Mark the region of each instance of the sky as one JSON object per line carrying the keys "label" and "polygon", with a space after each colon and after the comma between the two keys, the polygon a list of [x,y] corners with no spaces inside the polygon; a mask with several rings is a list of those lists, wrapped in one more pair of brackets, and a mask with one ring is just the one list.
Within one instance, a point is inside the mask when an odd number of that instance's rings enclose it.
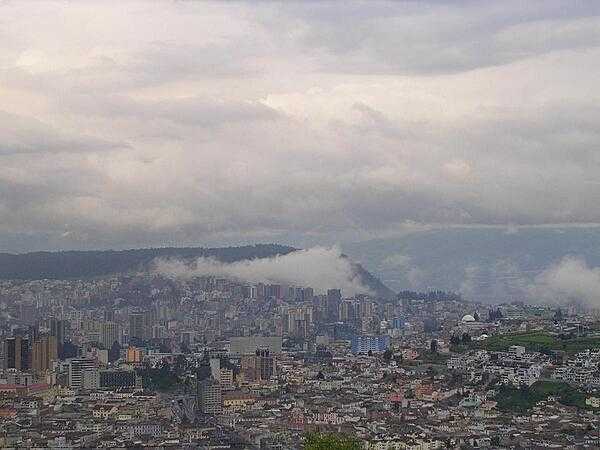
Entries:
{"label": "sky", "polygon": [[120,248],[172,245],[218,245],[252,242],[294,242],[302,239],[324,244],[364,240],[431,226],[539,226],[600,223],[600,1],[437,1],[379,2],[221,2],[168,1],[0,2],[0,252],[65,249]]}

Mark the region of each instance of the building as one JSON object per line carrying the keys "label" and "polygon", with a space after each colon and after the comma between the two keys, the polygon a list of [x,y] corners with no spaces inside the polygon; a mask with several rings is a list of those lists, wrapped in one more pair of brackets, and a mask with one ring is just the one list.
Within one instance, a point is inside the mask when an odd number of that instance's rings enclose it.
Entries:
{"label": "building", "polygon": [[99,373],[99,389],[107,389],[130,388],[141,387],[141,383],[134,370],[101,370]]}
{"label": "building", "polygon": [[339,317],[339,309],[341,301],[341,289],[329,289],[327,292],[326,307],[327,321],[332,322],[338,321]]}
{"label": "building", "polygon": [[68,332],[69,326],[67,321],[54,318],[50,318],[49,321],[50,334],[56,338],[57,344],[60,349],[66,340]]}
{"label": "building", "polygon": [[41,374],[51,369],[53,362],[58,360],[58,354],[57,337],[50,335],[44,335],[35,340],[32,346],[31,357],[31,367],[33,371],[38,374]]}
{"label": "building", "polygon": [[219,414],[222,412],[222,398],[221,387],[219,383],[212,379],[199,381],[197,385],[197,402],[199,413],[212,415]]}
{"label": "building", "polygon": [[97,362],[95,359],[87,358],[74,358],[69,361],[68,370],[68,385],[73,389],[84,389],[84,381],[87,381],[86,385],[92,384],[91,381],[94,375],[85,375],[86,372],[92,372],[97,373]]}
{"label": "building", "polygon": [[147,313],[131,313],[129,316],[129,337],[130,341],[134,339],[141,341],[147,340],[149,336],[147,322]]}
{"label": "building", "polygon": [[113,346],[114,342],[121,343],[121,330],[119,324],[112,321],[102,322],[101,329],[101,339],[100,341],[105,348],[109,349]]}
{"label": "building", "polygon": [[341,302],[339,309],[339,317],[340,321],[348,323],[353,323],[356,319],[356,310],[354,302],[348,300],[344,300],[346,301]]}
{"label": "building", "polygon": [[206,357],[197,368],[196,375],[197,382],[196,389],[196,401],[197,409],[199,413],[211,415],[220,414],[222,411],[222,393],[220,383],[214,379],[212,373],[216,368],[217,364],[213,362],[212,367],[210,361]]}
{"label": "building", "polygon": [[22,371],[26,371],[30,369],[31,365],[29,344],[29,340],[20,336],[15,336],[5,340],[5,348],[4,353],[6,362],[5,367],[9,369],[12,368]]}
{"label": "building", "polygon": [[405,321],[403,318],[395,317],[397,318],[393,318],[391,322],[391,328],[394,329],[400,329],[404,327],[405,325]]}
{"label": "building", "polygon": [[231,411],[242,411],[247,409],[249,405],[251,405],[256,402],[256,398],[253,394],[236,391],[232,392],[229,392],[223,395],[223,406]]}
{"label": "building", "polygon": [[142,350],[135,347],[128,347],[126,355],[126,362],[131,363],[138,363],[142,362],[143,354]]}
{"label": "building", "polygon": [[390,347],[390,337],[387,335],[354,335],[351,341],[351,349],[354,354],[373,352],[383,352]]}
{"label": "building", "polygon": [[232,337],[230,341],[230,355],[246,355],[255,354],[257,349],[266,349],[273,354],[280,354],[282,350],[282,336],[276,336],[270,337],[262,336],[250,336],[246,337]]}
{"label": "building", "polygon": [[241,367],[245,380],[250,381],[268,381],[273,377],[275,369],[274,357],[270,354],[269,350],[263,349],[257,349],[254,355],[242,357],[241,363]]}
{"label": "building", "polygon": [[282,299],[283,297],[283,291],[284,291],[282,286],[277,284],[266,285],[266,297],[268,297],[278,299]]}

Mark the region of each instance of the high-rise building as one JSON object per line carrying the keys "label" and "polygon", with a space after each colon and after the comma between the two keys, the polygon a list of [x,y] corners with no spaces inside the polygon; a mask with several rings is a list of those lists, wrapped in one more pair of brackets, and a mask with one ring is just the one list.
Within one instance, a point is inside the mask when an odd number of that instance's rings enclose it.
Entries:
{"label": "high-rise building", "polygon": [[359,354],[359,353],[378,352],[383,352],[390,347],[390,336],[386,335],[354,335],[351,342],[351,347],[352,353]]}
{"label": "high-rise building", "polygon": [[284,290],[282,286],[278,284],[272,284],[266,286],[266,297],[271,297],[277,299],[282,299],[283,297]]}
{"label": "high-rise building", "polygon": [[327,292],[327,298],[326,302],[327,310],[327,320],[330,322],[335,322],[339,320],[339,306],[341,302],[341,289],[329,289]]}
{"label": "high-rise building", "polygon": [[129,336],[130,340],[135,339],[142,341],[148,339],[148,318],[146,313],[131,313],[129,317]]}
{"label": "high-rise building", "polygon": [[303,289],[303,301],[312,301],[312,300],[314,296],[314,291],[312,287],[307,287]]}
{"label": "high-rise building", "polygon": [[249,381],[268,381],[273,377],[275,365],[273,355],[266,349],[257,349],[255,354],[242,357],[241,362],[241,368],[245,379]]}
{"label": "high-rise building", "polygon": [[295,308],[290,308],[287,313],[287,330],[290,335],[299,337],[306,338],[313,323],[313,310],[312,306],[302,306]]}
{"label": "high-rise building", "polygon": [[198,381],[197,388],[197,403],[199,412],[206,414],[213,415],[221,413],[222,409],[222,393],[220,384],[215,380],[210,379],[206,380]]}
{"label": "high-rise building", "polygon": [[[77,389],[92,388],[89,386],[94,384],[94,378],[98,372],[97,369],[97,360],[90,358],[74,358],[69,361],[68,380],[69,386],[73,389]],[[91,372],[87,376],[86,372]],[[87,381],[86,385],[84,385],[84,381]]]}
{"label": "high-rise building", "polygon": [[143,355],[142,350],[135,347],[128,347],[126,355],[126,361],[129,363],[139,363],[142,361]]}
{"label": "high-rise building", "polygon": [[121,343],[121,330],[119,324],[111,321],[103,322],[101,326],[101,343],[106,349],[110,349],[114,343],[114,342]]}
{"label": "high-rise building", "polygon": [[162,339],[166,337],[167,337],[167,328],[163,325],[155,325],[153,326],[152,327],[152,338],[155,339]]}
{"label": "high-rise building", "polygon": [[108,308],[106,309],[105,309],[103,313],[104,317],[104,321],[109,322],[114,322],[115,320],[115,313],[113,309]]}
{"label": "high-rise building", "polygon": [[31,354],[31,358],[32,362],[31,366],[33,371],[38,374],[42,374],[52,368],[52,363],[58,360],[58,349],[56,337],[51,335],[43,335],[33,342]]}
{"label": "high-rise building", "polygon": [[6,368],[13,368],[22,371],[27,371],[31,368],[30,361],[30,357],[29,340],[20,336],[15,336],[5,340],[5,348]]}
{"label": "high-rise building", "polygon": [[260,349],[256,351],[255,360],[256,358],[256,372],[259,380],[263,381],[267,381],[271,379],[274,373],[274,359],[268,350]]}
{"label": "high-rise building", "polygon": [[61,320],[54,318],[49,319],[50,330],[50,334],[56,338],[58,348],[61,347],[64,343],[66,339],[68,330],[68,324],[66,320]]}
{"label": "high-rise building", "polygon": [[267,294],[266,291],[266,285],[265,285],[262,283],[258,283],[256,286],[256,298],[259,300],[264,300]]}
{"label": "high-rise building", "polygon": [[356,318],[356,310],[354,302],[346,300],[341,302],[339,309],[339,315],[340,321],[348,323],[353,323]]}
{"label": "high-rise building", "polygon": [[196,401],[198,412],[211,415],[218,414],[222,412],[222,392],[220,384],[212,375],[213,369],[217,367],[215,362],[212,369],[210,361],[206,356],[198,368],[196,374],[197,383],[196,390]]}

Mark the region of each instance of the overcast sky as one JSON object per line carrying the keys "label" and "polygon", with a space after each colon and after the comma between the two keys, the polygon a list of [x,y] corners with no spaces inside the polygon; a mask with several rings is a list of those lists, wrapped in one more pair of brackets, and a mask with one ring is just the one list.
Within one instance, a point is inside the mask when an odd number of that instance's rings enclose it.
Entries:
{"label": "overcast sky", "polygon": [[211,3],[205,2],[0,2],[0,251],[69,248],[117,248],[156,245],[204,245],[277,240],[301,236],[324,242],[365,239],[426,225],[535,225],[600,222],[600,1],[440,1],[384,2]]}

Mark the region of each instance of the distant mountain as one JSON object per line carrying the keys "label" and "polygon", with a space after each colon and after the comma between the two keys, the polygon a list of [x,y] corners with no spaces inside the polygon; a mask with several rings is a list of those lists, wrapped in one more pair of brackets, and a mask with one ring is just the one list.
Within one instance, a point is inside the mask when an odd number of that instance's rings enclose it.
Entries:
{"label": "distant mountain", "polygon": [[600,227],[579,228],[558,226],[554,228],[459,228],[434,230],[411,234],[399,238],[371,240],[342,246],[344,253],[365,266],[388,286],[396,291],[409,289],[426,291],[436,289],[463,293],[465,299],[491,302],[522,299],[525,286],[533,281],[535,277],[566,256],[575,256],[584,259],[590,267],[600,267]]}
{"label": "distant mountain", "polygon": [[156,258],[174,258],[189,259],[203,257],[212,257],[220,261],[228,263],[248,259],[271,257],[277,255],[284,255],[297,250],[292,247],[273,244],[263,244],[250,246],[217,248],[161,248],[135,249],[115,251],[82,251],[38,252],[19,254],[0,254],[0,279],[46,279],[87,278],[142,270],[152,261]]}
{"label": "distant mountain", "polygon": [[[250,246],[215,248],[198,248],[194,247],[178,248],[156,248],[113,251],[84,251],[38,252],[19,254],[0,253],[0,279],[67,279],[88,278],[142,271],[148,268],[156,258],[173,258],[190,260],[201,257],[210,257],[225,263],[254,259],[266,258],[278,255],[285,255],[298,250],[293,247],[274,244],[260,244]],[[378,279],[367,271],[359,264],[351,262],[355,276],[368,288],[382,298],[392,298],[395,294]]]}
{"label": "distant mountain", "polygon": [[372,291],[376,293],[377,297],[384,299],[390,300],[395,298],[396,296],[395,292],[388,287],[378,278],[365,269],[362,265],[352,261],[352,267],[355,274],[359,279],[362,285],[366,286]]}

